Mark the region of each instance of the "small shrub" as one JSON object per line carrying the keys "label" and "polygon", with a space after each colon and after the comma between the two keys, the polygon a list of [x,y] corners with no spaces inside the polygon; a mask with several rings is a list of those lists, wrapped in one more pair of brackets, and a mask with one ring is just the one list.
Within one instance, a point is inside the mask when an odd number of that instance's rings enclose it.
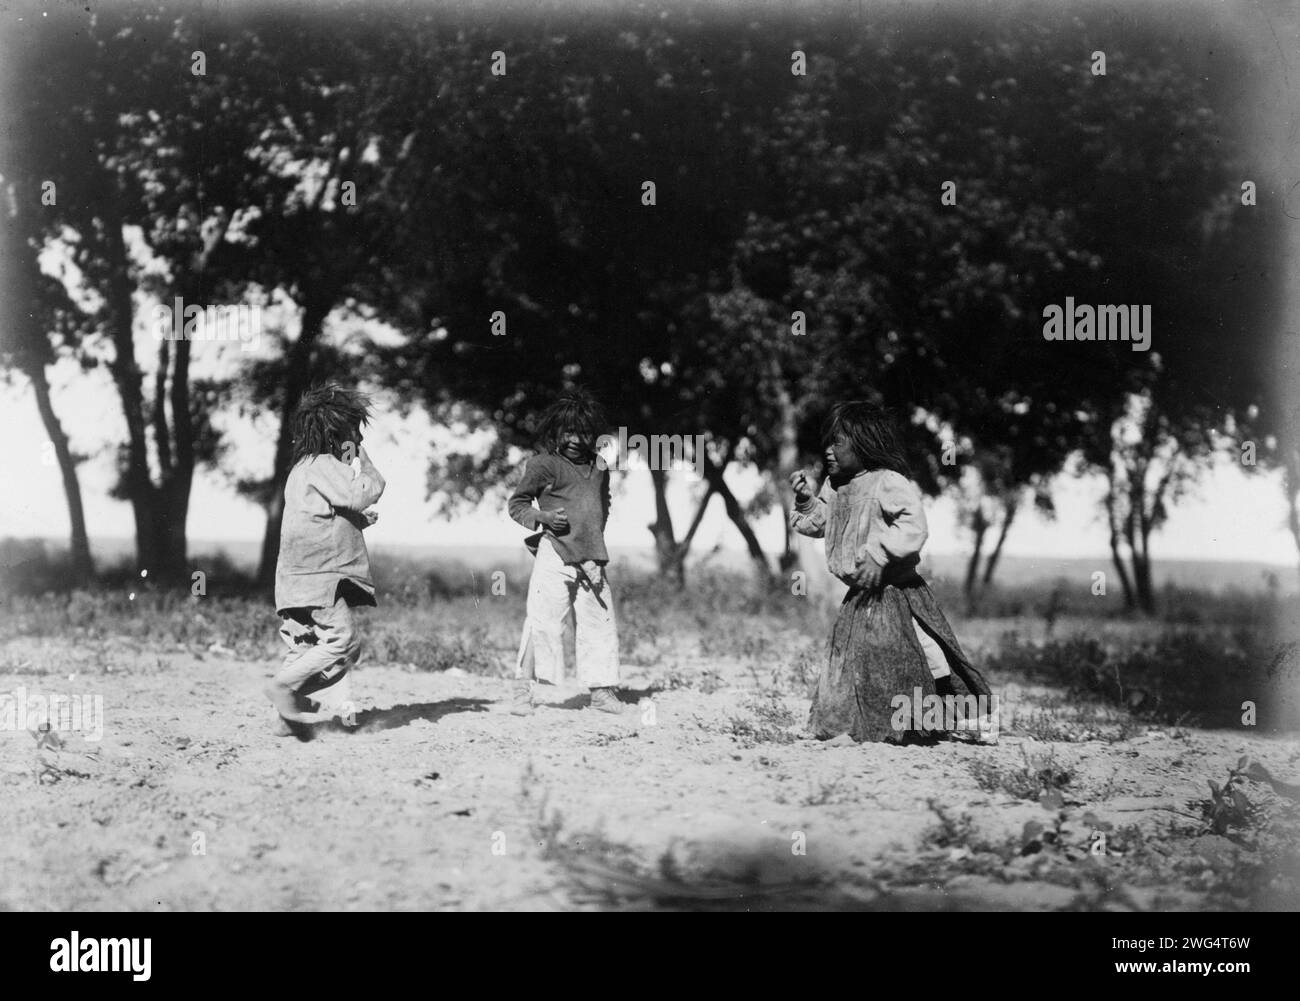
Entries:
{"label": "small shrub", "polygon": [[746,716],[731,716],[721,732],[732,737],[748,748],[763,743],[788,744],[795,742],[796,736],[782,726],[763,722]]}
{"label": "small shrub", "polygon": [[1002,792],[1019,799],[1038,801],[1046,806],[1056,804],[1061,798],[1061,790],[1068,786],[1072,778],[1069,772],[1057,766],[1054,752],[1048,755],[1032,757],[1022,748],[1022,764],[1012,767],[1006,767],[982,758],[973,760],[970,765],[971,774],[979,787],[986,792]]}
{"label": "small shrub", "polygon": [[1270,697],[1259,699],[1257,725],[1272,728],[1300,727],[1300,705],[1291,694],[1300,680],[1300,656],[1295,645],[1269,645],[1255,629],[1167,631],[1154,640],[1121,646],[1088,635],[1036,644],[1025,642],[1011,633],[986,663],[992,672],[1064,686],[1072,699],[1095,698],[1139,716],[1162,723],[1216,726],[1240,724],[1242,692],[1269,693]]}

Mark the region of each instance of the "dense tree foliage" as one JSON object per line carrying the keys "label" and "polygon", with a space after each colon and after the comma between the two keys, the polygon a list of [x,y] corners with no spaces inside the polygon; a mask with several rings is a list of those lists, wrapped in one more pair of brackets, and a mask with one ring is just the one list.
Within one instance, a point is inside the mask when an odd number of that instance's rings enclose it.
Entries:
{"label": "dense tree foliage", "polygon": [[[1262,462],[1297,454],[1267,369],[1275,352],[1278,216],[1241,204],[1249,148],[1231,119],[1243,65],[1230,54],[1211,57],[1192,22],[1176,48],[1155,28],[1102,16],[1030,22],[865,20],[826,8],[744,15],[685,5],[576,12],[547,7],[504,15],[398,8],[247,11],[237,17],[157,3],[54,15],[24,29],[2,174],[10,201],[6,281],[25,291],[5,317],[5,359],[41,393],[44,369],[61,353],[110,366],[126,425],[120,489],[135,509],[140,564],[183,573],[188,499],[196,464],[221,462],[213,414],[234,405],[280,416],[273,466],[239,485],[268,510],[263,576],[273,568],[289,449],[286,416],[312,380],[364,377],[439,418],[490,424],[495,439],[483,450],[436,456],[428,483],[445,504],[476,503],[513,475],[515,449],[528,446],[537,413],[566,384],[585,383],[633,433],[704,435],[710,443],[698,510],[680,539],[667,506],[668,470],[654,471],[657,519],[650,527],[664,569],[678,574],[705,505],[717,495],[765,574],[772,569],[750,525],[754,514],[789,502],[784,476],[818,454],[821,419],[836,398],[874,398],[899,413],[918,482],[962,496],[974,540],[969,586],[990,578],[1017,511],[1030,501],[1050,510],[1050,480],[1067,467],[1106,474],[1113,557],[1130,603],[1151,608],[1149,540],[1180,491],[1226,441],[1260,437]],[[216,379],[192,379],[187,341],[153,340],[138,319],[148,302],[180,295],[193,302],[285,300],[300,312],[296,331],[270,331],[276,350]],[[1151,306],[1152,345],[1046,340],[1044,308],[1074,303]],[[372,344],[360,365],[324,337],[328,319],[346,315],[396,328],[400,344]],[[769,485],[747,504],[731,492],[729,469],[755,468]],[[74,506],[76,463],[47,419]],[[53,247],[69,264],[57,281],[36,262]],[[41,203],[43,182],[56,184],[57,202]],[[140,362],[153,355],[151,387]]]}

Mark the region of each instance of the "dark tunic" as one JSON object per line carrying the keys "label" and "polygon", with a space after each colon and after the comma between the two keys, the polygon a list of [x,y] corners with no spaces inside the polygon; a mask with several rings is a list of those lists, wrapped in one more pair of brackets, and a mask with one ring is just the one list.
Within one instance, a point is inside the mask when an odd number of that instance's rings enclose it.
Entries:
{"label": "dark tunic", "polygon": [[[529,459],[520,482],[508,502],[508,513],[514,520],[530,530],[542,529],[524,541],[534,556],[543,534],[550,539],[562,561],[568,565],[590,560],[606,564],[609,559],[603,536],[610,508],[609,472],[599,463],[576,464],[557,454],[540,454]],[[539,524],[538,510],[552,512],[564,507],[570,525],[560,533]]]}

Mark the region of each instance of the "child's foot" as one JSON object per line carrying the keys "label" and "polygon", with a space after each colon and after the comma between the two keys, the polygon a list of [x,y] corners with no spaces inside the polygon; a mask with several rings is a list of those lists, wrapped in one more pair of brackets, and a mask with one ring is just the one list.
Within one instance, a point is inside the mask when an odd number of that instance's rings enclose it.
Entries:
{"label": "child's foot", "polygon": [[273,734],[278,737],[293,737],[303,742],[311,740],[314,735],[310,726],[303,723],[286,720],[283,716],[278,716],[273,728]]}
{"label": "child's foot", "polygon": [[533,715],[534,707],[532,695],[532,682],[527,679],[517,679],[514,683],[510,712],[515,715],[522,716]]}
{"label": "child's foot", "polygon": [[295,693],[288,687],[271,681],[264,688],[264,693],[279,714],[281,718],[291,723],[310,723],[317,722],[319,718],[315,713],[302,711],[299,707]]}
{"label": "child's foot", "polygon": [[623,710],[623,703],[618,700],[613,687],[597,687],[591,689],[590,709],[613,714],[621,714]]}

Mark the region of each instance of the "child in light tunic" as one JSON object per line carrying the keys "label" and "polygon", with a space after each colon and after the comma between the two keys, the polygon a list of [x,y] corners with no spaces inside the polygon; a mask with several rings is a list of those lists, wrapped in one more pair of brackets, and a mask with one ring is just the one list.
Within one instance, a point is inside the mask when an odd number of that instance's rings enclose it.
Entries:
{"label": "child in light tunic", "polygon": [[858,741],[906,742],[944,731],[974,732],[983,743],[996,741],[996,708],[988,685],[963,652],[933,594],[916,569],[928,531],[919,488],[911,481],[897,429],[884,411],[866,402],[837,404],[828,420],[825,437],[828,477],[816,494],[807,472],[792,476],[796,505],[790,520],[793,531],[825,540],[828,569],[849,587],[832,631],[829,659],[818,680],[809,719],[810,731],[822,740],[846,733]]}
{"label": "child in light tunic", "polygon": [[307,725],[338,716],[348,725],[355,720],[349,676],[361,653],[352,608],[376,603],[367,548],[362,532],[378,518],[371,507],[384,492],[385,482],[362,447],[362,428],[370,417],[370,402],[364,395],[332,384],[305,392],[293,417],[293,465],[286,480],[275,588],[276,609],[281,619],[280,635],[288,650],[280,668],[264,691],[281,717],[277,732],[303,739],[311,734]]}

